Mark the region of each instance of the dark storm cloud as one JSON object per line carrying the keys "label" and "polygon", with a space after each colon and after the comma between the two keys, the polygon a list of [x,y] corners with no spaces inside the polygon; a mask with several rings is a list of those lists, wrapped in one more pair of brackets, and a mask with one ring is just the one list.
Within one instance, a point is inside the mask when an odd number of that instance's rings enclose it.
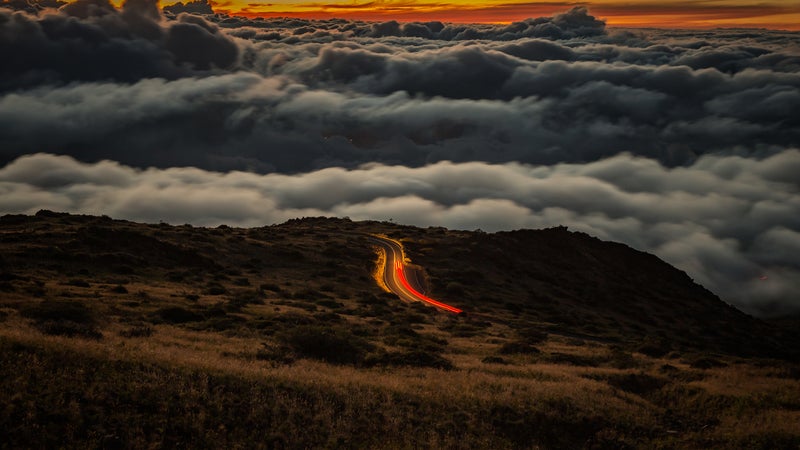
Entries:
{"label": "dark storm cloud", "polygon": [[31,87],[44,84],[60,84],[79,81],[113,80],[127,82],[156,77],[174,79],[214,68],[222,69],[231,67],[237,60],[239,48],[213,24],[195,16],[181,15],[174,21],[164,22],[154,0],[128,0],[119,11],[107,0],[79,0],[61,7],[58,11],[46,10],[35,16],[0,8],[0,59],[4,62],[0,68],[0,91]]}
{"label": "dark storm cloud", "polygon": [[[34,151],[67,153],[89,161],[107,157],[138,166],[195,165],[211,169],[299,171],[334,165],[352,167],[370,160],[419,166],[439,160],[544,163],[593,160],[626,151],[676,165],[691,163],[700,155],[718,153],[763,156],[800,142],[800,125],[797,117],[799,80],[797,33],[761,32],[744,36],[724,31],[693,36],[673,32],[605,31],[601,23],[580,8],[549,18],[534,19],[506,26],[427,23],[407,24],[285,19],[263,20],[182,14],[169,20],[160,16],[153,0],[130,0],[118,11],[105,0],[83,0],[37,16],[0,11],[0,80],[2,109],[0,163]],[[565,39],[523,38],[544,25],[558,27]],[[269,85],[263,92],[243,87]],[[472,40],[452,40],[467,33]],[[113,155],[105,143],[116,142]]]}
{"label": "dark storm cloud", "polygon": [[800,310],[796,293],[800,288],[800,184],[795,176],[800,170],[800,150],[785,150],[767,159],[755,160],[732,156],[705,156],[691,166],[669,169],[653,160],[622,155],[582,165],[531,166],[518,164],[493,165],[476,162],[457,164],[444,162],[417,168],[371,164],[352,170],[329,168],[295,175],[209,172],[193,168],[180,168],[139,170],[110,161],[86,165],[68,157],[40,154],[23,157],[0,169],[0,211],[32,213],[41,208],[80,213],[104,214],[127,219],[156,222],[258,226],[301,216],[334,215],[362,219],[388,219],[421,226],[438,225],[464,229],[504,230],[524,227],[539,228],[562,224],[605,239],[620,241],[654,253],[688,272],[696,280],[747,311],[766,315]]}
{"label": "dark storm cloud", "polygon": [[[800,125],[796,116],[799,75],[756,71],[730,75],[711,70],[696,72],[686,67],[615,66],[593,62],[542,61],[534,65],[497,51],[483,51],[477,46],[460,46],[399,56],[356,48],[323,46],[316,55],[274,62],[283,57],[276,53],[265,75],[243,71],[204,78],[146,79],[132,84],[96,83],[29,89],[0,97],[0,135],[6,144],[2,150],[4,159],[42,150],[73,155],[89,160],[107,157],[138,166],[194,165],[214,169],[236,168],[260,171],[301,171],[332,165],[351,167],[370,160],[417,166],[440,160],[545,163],[593,160],[626,151],[655,158],[671,165],[691,163],[698,155],[711,153],[765,155],[800,142]],[[115,149],[107,149],[107,141],[115,142]]]}

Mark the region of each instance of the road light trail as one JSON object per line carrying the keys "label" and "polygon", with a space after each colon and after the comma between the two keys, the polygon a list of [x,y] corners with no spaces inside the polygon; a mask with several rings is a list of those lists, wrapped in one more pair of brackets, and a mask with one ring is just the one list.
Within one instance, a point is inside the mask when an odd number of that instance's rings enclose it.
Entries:
{"label": "road light trail", "polygon": [[447,304],[435,300],[420,293],[410,286],[405,276],[403,269],[403,264],[400,262],[396,262],[396,272],[398,277],[405,288],[411,293],[423,301],[439,308],[458,314],[462,312],[462,310]]}
{"label": "road light trail", "polygon": [[399,242],[382,236],[371,236],[373,241],[380,244],[386,255],[383,271],[383,280],[386,287],[402,299],[409,301],[420,301],[426,303],[443,310],[457,314],[462,313],[462,310],[453,306],[435,300],[421,293],[410,284],[406,276],[405,265],[405,258],[402,246]]}

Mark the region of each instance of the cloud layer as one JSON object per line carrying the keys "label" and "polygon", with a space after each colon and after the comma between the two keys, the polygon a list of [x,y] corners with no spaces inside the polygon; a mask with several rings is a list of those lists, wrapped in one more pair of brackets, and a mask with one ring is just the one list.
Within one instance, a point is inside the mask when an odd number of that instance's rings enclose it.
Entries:
{"label": "cloud layer", "polygon": [[438,225],[462,229],[502,230],[563,225],[609,240],[620,241],[655,254],[689,273],[694,279],[750,313],[771,314],[800,311],[800,194],[800,150],[787,150],[761,161],[732,156],[705,156],[689,167],[669,169],[651,159],[621,155],[587,164],[528,165],[442,162],[418,168],[372,164],[355,169],[329,168],[296,175],[210,172],[195,168],[135,169],[109,160],[87,165],[65,156],[42,154],[23,157],[0,169],[0,212],[33,213],[41,208],[91,214],[107,214],[114,217],[149,222],[166,221],[175,224],[260,226],[302,216],[348,216],[354,219],[379,219],[423,226]]}
{"label": "cloud layer", "polygon": [[653,158],[671,166],[689,164],[702,154],[718,154],[766,157],[800,142],[800,52],[796,33],[723,31],[701,33],[608,31],[582,7],[552,17],[528,20],[506,26],[417,23],[243,19],[224,16],[161,15],[152,0],[128,0],[119,11],[104,0],[81,0],[58,9],[33,15],[0,9],[0,139],[0,164],[34,151],[67,154],[88,161],[110,158],[136,167],[191,165],[213,170],[243,169],[261,172],[297,172],[332,166],[354,167],[370,161],[418,166],[441,160],[540,163],[592,161],[624,152]]}
{"label": "cloud layer", "polygon": [[175,223],[262,225],[298,216],[336,215],[483,230],[565,225],[652,252],[687,271],[700,282],[747,311],[766,314],[800,310],[800,212],[797,174],[800,170],[800,33],[754,30],[673,31],[609,29],[583,8],[508,25],[247,19],[207,13],[206,2],[191,2],[161,13],[155,0],[127,0],[119,10],[106,0],[28,2],[15,0],[0,7],[0,164],[0,212],[33,212],[42,208]]}

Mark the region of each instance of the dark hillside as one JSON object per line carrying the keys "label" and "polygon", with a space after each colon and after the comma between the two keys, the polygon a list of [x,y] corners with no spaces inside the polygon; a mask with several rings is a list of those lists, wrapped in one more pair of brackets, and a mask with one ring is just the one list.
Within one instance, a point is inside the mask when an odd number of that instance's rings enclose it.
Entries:
{"label": "dark hillside", "polygon": [[494,233],[450,232],[408,241],[409,252],[428,270],[435,295],[490,315],[506,317],[517,327],[541,326],[552,332],[577,333],[621,342],[635,340],[662,342],[666,350],[693,348],[750,356],[788,356],[794,352],[792,346],[776,340],[781,331],[766,323],[745,314],[720,300],[716,295],[694,282],[688,275],[650,254],[638,251],[622,244],[602,241],[583,233],[570,232],[563,227],[541,230],[526,230]]}
{"label": "dark hillside", "polygon": [[[95,288],[99,285],[160,285],[184,296],[214,299],[231,310],[246,302],[259,301],[267,295],[299,309],[340,312],[354,309],[376,309],[367,299],[385,296],[372,279],[376,256],[365,234],[382,233],[402,240],[412,261],[425,269],[431,295],[462,307],[473,322],[499,322],[519,331],[535,327],[542,331],[632,346],[657,344],[663,353],[692,349],[745,356],[791,357],[796,346],[772,326],[734,309],[683,273],[652,255],[563,228],[487,233],[411,227],[382,222],[352,222],[346,219],[309,218],[292,220],[279,225],[248,229],[136,224],[102,217],[76,216],[43,211],[35,216],[6,216],[0,219],[3,253],[0,268],[4,286],[9,293],[44,295],[43,282],[64,277],[63,285]],[[116,302],[113,311],[142,309],[142,304]],[[191,308],[196,314],[209,314],[202,301]],[[63,298],[78,294],[61,292]]]}

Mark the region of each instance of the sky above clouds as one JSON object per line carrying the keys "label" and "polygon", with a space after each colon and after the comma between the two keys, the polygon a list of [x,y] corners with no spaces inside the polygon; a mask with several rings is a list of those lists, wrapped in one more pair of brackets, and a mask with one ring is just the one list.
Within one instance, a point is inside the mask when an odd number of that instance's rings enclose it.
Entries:
{"label": "sky above clouds", "polygon": [[464,23],[508,23],[534,17],[552,16],[576,6],[588,7],[598,17],[606,21],[611,26],[678,28],[751,27],[791,30],[800,30],[800,5],[794,0],[770,0],[757,2],[750,0],[632,0],[593,0],[579,3],[562,1],[532,2],[528,0],[442,0],[438,1],[418,0],[273,0],[260,2],[251,0],[224,0],[211,2],[216,12],[253,17],[287,17],[313,19],[345,18],[353,20],[423,22],[433,20]]}
{"label": "sky above clouds", "polygon": [[370,22],[346,19],[256,18],[187,14],[207,11],[208,4],[182,5],[163,13],[153,0],[129,0],[120,9],[105,0],[79,0],[52,10],[25,2],[5,3],[0,19],[0,213],[32,213],[43,208],[153,222],[260,226],[300,216],[330,215],[489,231],[562,225],[657,254],[744,311],[766,316],[800,310],[800,34],[788,31],[729,29],[704,30],[618,29],[597,18],[592,10],[559,6],[558,12],[505,24],[453,24],[432,20]]}

